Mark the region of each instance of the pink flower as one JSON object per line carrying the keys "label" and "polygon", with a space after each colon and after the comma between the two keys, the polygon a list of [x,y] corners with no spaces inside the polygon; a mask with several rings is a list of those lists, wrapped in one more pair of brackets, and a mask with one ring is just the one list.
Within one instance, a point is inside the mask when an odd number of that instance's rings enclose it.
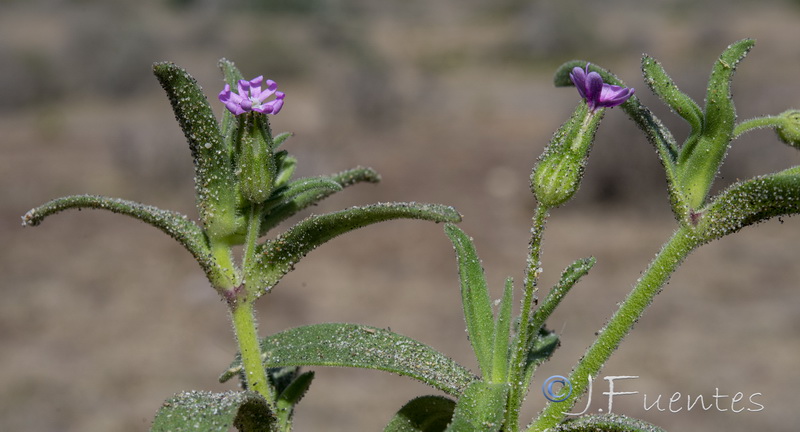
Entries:
{"label": "pink flower", "polygon": [[612,107],[622,104],[630,98],[634,93],[635,89],[617,86],[604,83],[600,75],[596,72],[589,72],[589,65],[587,64],[585,70],[578,67],[573,68],[570,77],[582,98],[586,101],[589,107],[592,112],[599,108]]}
{"label": "pink flower", "polygon": [[[253,111],[266,114],[277,114],[281,109],[283,105],[285,96],[283,92],[277,91],[277,83],[271,80],[266,80],[266,89],[262,90],[263,75],[249,81],[243,80],[238,81],[238,93],[232,91],[228,84],[225,85],[223,90],[219,93],[219,100],[235,115],[239,115],[249,111]],[[276,98],[268,102],[265,101],[274,94]]]}

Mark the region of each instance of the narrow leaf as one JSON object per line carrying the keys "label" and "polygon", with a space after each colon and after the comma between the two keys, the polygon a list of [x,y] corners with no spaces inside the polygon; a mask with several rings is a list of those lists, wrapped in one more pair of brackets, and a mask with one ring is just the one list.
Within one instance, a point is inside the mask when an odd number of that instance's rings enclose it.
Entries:
{"label": "narrow leaf", "polygon": [[694,100],[684,93],[680,91],[673,81],[666,73],[661,64],[650,56],[645,55],[642,59],[642,69],[646,83],[654,93],[676,113],[685,119],[691,126],[693,135],[701,133],[703,126],[703,114],[701,109]]}
{"label": "narrow leaf", "polygon": [[529,335],[537,335],[539,330],[564,297],[580,278],[586,275],[597,261],[594,257],[590,257],[577,260],[567,267],[563,272],[558,283],[550,291],[545,299],[536,310],[531,320]]}
{"label": "narrow leaf", "polygon": [[511,320],[513,301],[513,280],[509,277],[506,281],[504,293],[500,303],[495,322],[494,335],[494,339],[491,382],[506,382],[507,378],[511,345],[510,336],[512,320]]}
{"label": "narrow leaf", "polygon": [[275,149],[279,148],[286,140],[292,136],[293,136],[293,133],[289,132],[283,132],[278,134],[273,138],[273,142]]}
{"label": "narrow leaf", "polygon": [[405,404],[392,419],[383,431],[385,432],[443,432],[451,421],[456,404],[453,400],[440,396],[423,396],[414,399]]}
{"label": "narrow leaf", "polygon": [[215,432],[228,432],[233,426],[240,431],[246,432],[271,431],[274,423],[274,418],[270,412],[266,400],[256,393],[251,391],[218,393],[192,391],[180,393],[165,402],[157,413],[150,431],[155,432],[188,432],[192,431]]}
{"label": "narrow leaf", "polygon": [[[350,367],[381,370],[416,379],[454,396],[458,396],[476,377],[465,368],[434,349],[410,338],[379,328],[353,324],[325,323],[294,328],[265,338],[261,343],[265,367],[298,366],[308,365]],[[228,370],[220,377],[220,381],[224,382],[241,372],[241,361],[237,358]]]}
{"label": "narrow leaf", "polygon": [[155,63],[153,67],[154,72],[169,98],[176,117],[189,144],[195,168],[195,187],[200,218],[210,238],[221,239],[236,233],[244,222],[242,218],[236,214],[237,202],[236,184],[232,167],[230,149],[226,147],[218,123],[202,90],[193,77],[184,70],[172,63]]}
{"label": "narrow leaf", "polygon": [[280,395],[278,399],[278,408],[285,407],[290,407],[296,405],[304,396],[308,390],[315,375],[314,371],[309,371],[298,375]]}
{"label": "narrow leaf", "polygon": [[47,216],[69,209],[79,209],[87,208],[108,210],[112,212],[129,216],[156,227],[177,241],[189,251],[204,271],[213,285],[218,288],[232,286],[233,275],[226,274],[217,264],[213,258],[209,248],[207,239],[201,228],[182,214],[135,202],[114,198],[90,195],[75,195],[56,199],[48,202],[27,212],[22,218],[24,226],[38,226]]}
{"label": "narrow leaf", "polygon": [[261,235],[265,234],[280,223],[302,210],[321,201],[336,192],[344,188],[361,182],[376,183],[380,180],[380,176],[370,168],[357,167],[334,175],[317,177],[314,178],[336,183],[339,187],[328,184],[320,188],[306,188],[308,179],[299,179],[289,184],[290,189],[294,186],[299,193],[293,193],[288,190],[276,191],[275,195],[281,194],[292,199],[285,199],[274,206],[264,217],[261,227]]}
{"label": "narrow leaf", "polygon": [[723,135],[728,137],[732,136],[735,120],[735,109],[731,97],[731,81],[738,64],[754,46],[755,41],[751,39],[744,39],[730,45],[721,55],[713,67],[707,91],[705,113],[706,118],[704,135],[716,137]]}
{"label": "narrow leaf", "polygon": [[687,142],[681,150],[678,163],[678,175],[679,187],[690,209],[697,209],[702,206],[733,139],[736,115],[731,93],[731,80],[737,66],[754,44],[754,40],[746,39],[730,45],[722,54],[713,67],[707,90],[704,125],[702,133],[697,139]]}
{"label": "narrow leaf", "polygon": [[645,421],[611,413],[613,414],[591,415],[575,418],[547,431],[556,432],[666,432],[662,429]]}
{"label": "narrow leaf", "polygon": [[360,207],[354,207],[337,212],[310,217],[300,222],[273,240],[268,241],[258,247],[255,263],[246,271],[247,282],[257,297],[264,294],[282,278],[303,257],[315,248],[341,234],[376,223],[396,219],[418,219],[439,222],[458,222],[461,218],[460,214],[451,207],[435,204],[407,203],[384,203]]}
{"label": "narrow leaf", "polygon": [[313,371],[309,371],[299,375],[281,392],[277,400],[276,406],[277,410],[278,424],[288,425],[291,424],[291,419],[294,413],[294,408],[305,395],[308,390],[315,375]]}
{"label": "narrow leaf", "polygon": [[341,190],[342,186],[337,182],[326,177],[301,178],[293,181],[287,185],[273,192],[272,196],[265,204],[267,210],[264,215],[260,229],[261,237],[281,222],[302,210]]}
{"label": "narrow leaf", "polygon": [[453,244],[456,252],[461,288],[462,301],[469,339],[477,358],[481,370],[484,377],[492,377],[492,363],[494,339],[494,321],[488,289],[483,269],[472,241],[460,228],[452,224],[445,224],[445,232]]}
{"label": "narrow leaf", "polygon": [[446,432],[496,432],[501,430],[503,423],[509,389],[509,385],[504,383],[491,384],[481,381],[475,381],[467,388],[459,399],[454,411],[452,423],[447,427]]}
{"label": "narrow leaf", "polygon": [[524,378],[523,382],[530,383],[537,367],[549,359],[560,344],[559,338],[555,333],[548,330],[544,327],[539,329],[535,339],[532,342],[526,358]]}
{"label": "narrow leaf", "polygon": [[696,233],[700,243],[705,243],[735,232],[746,226],[758,223],[777,216],[800,214],[800,167],[794,167],[780,172],[758,177],[739,183],[735,184],[715,197],[712,203],[700,212]]}

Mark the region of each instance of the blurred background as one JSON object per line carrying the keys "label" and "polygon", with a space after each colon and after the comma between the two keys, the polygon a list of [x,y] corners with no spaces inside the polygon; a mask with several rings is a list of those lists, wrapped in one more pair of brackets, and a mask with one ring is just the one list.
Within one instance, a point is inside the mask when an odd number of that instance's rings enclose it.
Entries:
{"label": "blurred background", "polygon": [[[729,43],[750,36],[759,41],[734,77],[734,94],[740,119],[800,108],[800,1],[584,1],[462,0],[382,2],[363,0],[258,0],[0,1],[0,263],[0,431],[145,431],[163,400],[184,389],[223,391],[237,387],[216,382],[236,351],[225,308],[187,252],[154,228],[107,212],[73,211],[49,218],[41,227],[22,229],[19,217],[32,207],[62,195],[85,193],[117,196],[195,215],[191,161],[184,139],[150,67],[154,61],[173,60],[199,79],[218,115],[223,107],[214,100],[223,82],[215,64],[221,56],[235,61],[248,79],[263,73],[287,93],[285,109],[272,120],[274,130],[295,132],[286,147],[299,158],[299,175],[332,173],[358,165],[372,166],[384,176],[381,185],[356,185],[312,210],[319,213],[379,201],[428,201],[453,205],[465,215],[461,227],[474,237],[496,297],[506,276],[522,280],[533,202],[527,181],[536,157],[579,100],[575,90],[553,88],[552,72],[563,62],[578,57],[614,70],[683,140],[688,128],[645,88],[638,65],[642,52],[659,59],[680,87],[701,103],[711,64]],[[616,389],[640,393],[615,399],[614,412],[641,417],[669,430],[796,431],[800,349],[800,267],[795,265],[800,245],[800,223],[794,217],[750,227],[692,254],[605,368],[602,375],[639,375]],[[525,422],[545,404],[538,385],[551,374],[566,375],[676,225],[669,211],[661,165],[643,137],[618,108],[605,115],[581,191],[568,206],[554,211],[545,237],[543,287],[552,286],[565,266],[579,257],[595,255],[599,263],[568,297],[548,325],[562,335],[562,347],[536,377],[525,408]],[[474,369],[475,365],[464,330],[454,256],[440,225],[400,220],[374,226],[334,240],[311,254],[258,305],[262,335],[304,324],[347,321],[385,327],[428,343]],[[317,368],[317,378],[297,413],[297,431],[377,431],[413,396],[435,393],[420,383],[374,371]],[[756,131],[735,142],[716,187],[800,163],[797,151],[780,143],[771,131]],[[728,397],[713,409],[673,412],[642,408],[662,395],[662,409],[675,392],[711,400],[717,394],[744,395],[733,408]],[[606,405],[606,383],[597,381],[592,412]],[[753,394],[764,410],[746,401]]]}

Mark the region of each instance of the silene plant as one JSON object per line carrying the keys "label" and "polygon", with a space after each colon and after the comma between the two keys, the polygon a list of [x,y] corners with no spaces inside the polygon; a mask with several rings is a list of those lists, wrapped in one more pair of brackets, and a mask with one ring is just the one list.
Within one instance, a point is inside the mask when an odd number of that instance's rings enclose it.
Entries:
{"label": "silene plant", "polygon": [[[153,422],[151,431],[291,431],[294,411],[315,378],[308,366],[339,366],[381,370],[419,380],[449,396],[423,395],[408,402],[389,420],[384,432],[497,431],[659,431],[660,427],[618,414],[570,415],[603,366],[682,261],[697,247],[769,218],[800,213],[800,166],[738,182],[712,197],[708,193],[733,139],[756,128],[773,128],[782,142],[800,148],[800,110],[737,122],[730,84],[736,67],[755,43],[748,38],[730,45],[713,64],[703,108],[678,88],[655,59],[643,56],[642,69],[647,87],[692,127],[682,145],[618,77],[595,64],[572,60],[555,71],[555,86],[576,86],[581,99],[571,117],[558,129],[531,172],[531,189],[536,199],[524,281],[519,289],[509,277],[495,309],[491,300],[480,261],[471,240],[457,225],[462,216],[452,208],[441,204],[381,203],[310,216],[277,235],[269,235],[281,222],[334,193],[361,182],[379,182],[379,175],[371,169],[359,167],[332,175],[294,179],[297,160],[283,147],[291,133],[272,134],[270,120],[282,110],[285,98],[275,82],[260,77],[247,81],[233,63],[224,59],[218,62],[227,83],[217,97],[226,108],[219,122],[200,87],[186,71],[171,63],[156,63],[153,68],[189,144],[194,163],[198,223],[179,213],[120,199],[89,195],[66,196],[32,209],[23,216],[23,225],[36,226],[49,216],[67,209],[96,208],[127,215],[152,225],[181,243],[193,256],[229,309],[239,350],[219,380],[239,379],[242,390],[219,393],[191,391],[179,393],[162,404]],[[559,347],[559,336],[545,326],[549,316],[572,287],[592,269],[595,258],[578,259],[564,270],[558,283],[547,291],[539,292],[542,238],[550,210],[568,202],[579,188],[596,132],[607,110],[617,106],[644,132],[663,165],[676,228],[568,376],[539,380],[548,402],[533,420],[520,419],[520,411],[537,368]],[[444,223],[444,231],[454,245],[467,333],[480,369],[472,372],[433,348],[389,330],[357,324],[325,323],[305,326],[258,338],[254,302],[272,289],[310,251],[337,236],[371,224],[403,217]]]}

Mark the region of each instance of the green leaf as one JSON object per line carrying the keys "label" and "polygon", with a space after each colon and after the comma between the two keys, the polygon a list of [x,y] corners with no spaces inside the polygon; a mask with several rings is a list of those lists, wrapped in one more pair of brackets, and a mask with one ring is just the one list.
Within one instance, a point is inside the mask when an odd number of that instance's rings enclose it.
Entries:
{"label": "green leaf", "polygon": [[283,143],[284,142],[294,134],[290,132],[283,132],[278,134],[273,138],[273,141],[275,149],[279,148]]}
{"label": "green leaf", "polygon": [[654,93],[676,113],[682,117],[690,124],[692,131],[692,135],[701,133],[703,127],[703,112],[696,102],[687,95],[679,90],[672,80],[666,73],[661,64],[650,56],[644,55],[642,59],[642,69],[646,83]]}
{"label": "green leaf", "polygon": [[325,176],[304,178],[293,181],[284,187],[274,191],[273,196],[265,203],[266,209],[260,229],[260,235],[262,236],[286,219],[300,211],[343,189],[339,183]]}
{"label": "green leaf", "polygon": [[731,93],[731,80],[738,64],[756,43],[750,39],[744,39],[729,46],[722,54],[713,67],[706,95],[705,119],[702,133],[698,139],[687,142],[681,150],[678,162],[678,173],[679,187],[690,209],[696,209],[702,206],[714,179],[733,139],[736,115]]}
{"label": "green leaf", "polygon": [[[296,180],[288,185],[288,189],[282,189],[274,193],[277,203],[266,213],[262,222],[260,235],[264,235],[283,221],[304,209],[319,202],[323,199],[344,188],[361,182],[376,183],[380,180],[380,176],[371,168],[357,167],[337,174]],[[321,188],[315,188],[308,182],[316,179],[320,181]],[[334,186],[328,182],[335,182],[339,187]],[[292,188],[297,192],[293,193]]]}
{"label": "green leaf", "polygon": [[272,431],[274,426],[274,418],[270,412],[266,400],[256,393],[251,391],[218,393],[193,391],[180,393],[165,402],[157,413],[150,431],[155,432],[188,432],[192,431],[215,432],[228,432],[232,426],[243,432],[259,432]]}
{"label": "green leaf", "polygon": [[454,411],[452,423],[447,427],[446,432],[496,432],[501,430],[503,423],[509,389],[509,385],[504,383],[497,383],[491,384],[481,381],[475,381],[467,388],[459,399]]}
{"label": "green leaf", "polygon": [[[263,339],[261,345],[265,367],[300,366],[309,365],[351,367],[381,370],[416,379],[454,396],[458,396],[476,377],[465,368],[432,348],[410,338],[379,328],[355,324],[325,323],[290,329]],[[224,382],[241,372],[241,359],[236,359],[228,370],[220,376],[220,381]]]}
{"label": "green leaf", "polygon": [[548,430],[548,432],[666,432],[662,429],[645,421],[611,413],[613,414],[591,415],[576,418],[568,421],[554,428]]}
{"label": "green leaf", "polygon": [[87,208],[108,210],[112,212],[129,216],[156,227],[177,241],[189,251],[204,271],[215,288],[233,287],[234,275],[226,273],[215,261],[209,248],[207,239],[200,227],[180,213],[161,209],[155,207],[121,199],[90,195],[75,195],[56,199],[48,202],[27,212],[22,218],[24,226],[38,226],[47,216],[69,209],[79,209]]}
{"label": "green leaf", "polygon": [[172,63],[155,63],[153,67],[154,72],[169,98],[176,117],[189,144],[195,168],[195,187],[200,218],[210,239],[215,240],[222,240],[240,230],[245,221],[237,212],[237,200],[236,183],[232,166],[230,148],[226,147],[218,124],[214,116],[208,101],[194,78],[181,68]]}
{"label": "green leaf", "polygon": [[276,189],[287,185],[291,179],[296,169],[297,161],[295,157],[288,155],[286,149],[275,153],[275,158],[278,169],[278,176],[276,177],[275,184]]}
{"label": "green leaf", "polygon": [[500,304],[495,322],[494,335],[494,341],[492,367],[492,374],[490,378],[490,382],[507,382],[508,369],[510,356],[511,344],[510,338],[512,321],[511,317],[512,313],[513,299],[513,280],[509,277],[506,281],[504,293]]}
{"label": "green leaf", "polygon": [[315,248],[341,234],[379,222],[403,218],[427,220],[437,222],[457,222],[461,220],[460,214],[451,207],[435,204],[407,203],[383,203],[360,207],[354,207],[337,212],[310,217],[300,222],[273,240],[268,241],[258,247],[253,265],[246,270],[246,282],[256,298],[265,293],[290,271],[299,260]]}
{"label": "green leaf", "polygon": [[392,419],[383,431],[386,432],[443,432],[447,427],[451,420],[456,405],[455,401],[445,397],[439,396],[423,396],[414,399],[405,404]]}
{"label": "green leaf", "polygon": [[494,338],[494,321],[488,289],[483,270],[472,240],[460,228],[452,224],[445,224],[445,232],[453,244],[456,252],[461,288],[462,301],[469,339],[477,358],[482,374],[487,379],[492,376],[492,365]]}
{"label": "green leaf", "polygon": [[[674,214],[679,220],[683,220],[688,213],[685,201],[677,187],[677,161],[679,149],[677,144],[671,133],[663,124],[648,108],[644,106],[636,95],[632,95],[627,101],[619,106],[644,133],[647,139],[655,149],[661,161],[666,173],[669,194]],[[587,61],[574,60],[563,64],[558,68],[554,77],[554,82],[557,87],[570,86],[574,85],[568,75],[574,67],[585,68]],[[620,79],[606,70],[591,63],[590,70],[600,74],[604,82],[609,84],[628,87]]]}
{"label": "green leaf", "polygon": [[278,408],[295,406],[303,398],[308,390],[315,375],[314,371],[309,371],[299,375],[280,393],[277,404]]}
{"label": "green leaf", "polygon": [[559,338],[557,334],[548,330],[544,327],[541,327],[530,345],[530,348],[526,357],[525,368],[525,382],[530,383],[534,373],[537,367],[549,359],[560,344]]}
{"label": "green leaf", "polygon": [[712,203],[698,213],[699,218],[695,231],[695,236],[700,244],[714,240],[735,232],[746,226],[758,223],[777,216],[800,214],[800,167],[794,167],[780,172],[758,177],[739,183],[735,184],[715,197]]}
{"label": "green leaf", "polygon": [[571,288],[577,283],[579,279],[587,274],[597,261],[594,257],[590,257],[577,260],[567,267],[563,272],[558,283],[550,291],[545,299],[536,310],[531,320],[529,335],[537,335],[540,328],[542,328],[545,322]]}
{"label": "green leaf", "polygon": [[277,400],[278,424],[282,424],[286,425],[290,424],[294,412],[294,408],[305,395],[308,390],[315,375],[313,371],[309,371],[299,375],[282,391],[281,391]]}
{"label": "green leaf", "polygon": [[744,39],[730,45],[721,55],[713,67],[707,90],[705,113],[705,126],[704,135],[717,138],[726,137],[730,142],[735,121],[735,110],[731,95],[731,81],[737,66],[752,48],[756,42],[752,39]]}

